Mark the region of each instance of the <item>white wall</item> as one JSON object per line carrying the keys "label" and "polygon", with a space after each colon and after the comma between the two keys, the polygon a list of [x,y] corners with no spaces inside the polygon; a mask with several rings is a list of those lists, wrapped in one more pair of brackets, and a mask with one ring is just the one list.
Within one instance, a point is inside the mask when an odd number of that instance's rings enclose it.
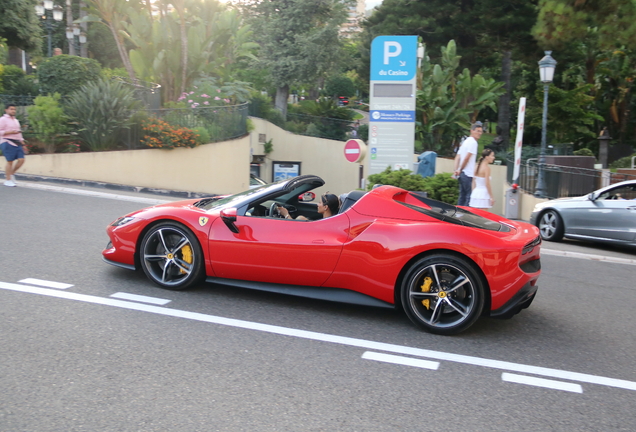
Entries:
{"label": "white wall", "polygon": [[260,118],[250,118],[255,128],[251,135],[251,147],[253,155],[264,155],[263,143],[259,143],[259,135],[264,135],[263,141],[272,140],[273,150],[270,154],[266,155],[265,163],[261,165],[261,176],[265,181],[272,182],[273,166],[274,161],[301,162],[301,174],[312,174],[317,175],[324,179],[326,183],[317,193],[323,193],[329,191],[337,195],[360,188],[359,176],[360,164],[348,162],[344,155],[344,142],[305,136],[296,135],[280,128]]}

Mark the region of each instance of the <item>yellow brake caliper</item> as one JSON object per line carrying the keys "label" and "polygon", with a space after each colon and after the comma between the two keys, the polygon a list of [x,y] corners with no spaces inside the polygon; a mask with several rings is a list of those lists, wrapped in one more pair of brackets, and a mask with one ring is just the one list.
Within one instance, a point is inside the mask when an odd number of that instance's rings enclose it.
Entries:
{"label": "yellow brake caliper", "polygon": [[[422,292],[430,292],[430,287],[432,283],[432,279],[429,277],[425,277],[423,281],[423,285],[421,287]],[[426,300],[422,300],[422,304],[428,309],[426,310],[430,309],[430,299],[424,299]]]}
{"label": "yellow brake caliper", "polygon": [[[185,245],[181,250],[182,256],[183,261],[187,262],[188,264],[192,264],[193,260],[193,256],[191,247],[189,245]],[[186,273],[182,268],[180,271],[181,275]]]}

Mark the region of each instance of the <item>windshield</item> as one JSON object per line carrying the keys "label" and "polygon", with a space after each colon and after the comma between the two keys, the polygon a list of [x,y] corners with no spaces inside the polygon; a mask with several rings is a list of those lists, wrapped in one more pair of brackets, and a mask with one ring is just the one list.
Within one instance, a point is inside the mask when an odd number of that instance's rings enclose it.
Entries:
{"label": "windshield", "polygon": [[238,204],[243,202],[247,198],[254,196],[278,184],[274,183],[275,184],[264,185],[256,187],[240,193],[219,198],[214,197],[204,199],[196,203],[194,206],[207,210],[223,206],[234,207],[238,207]]}

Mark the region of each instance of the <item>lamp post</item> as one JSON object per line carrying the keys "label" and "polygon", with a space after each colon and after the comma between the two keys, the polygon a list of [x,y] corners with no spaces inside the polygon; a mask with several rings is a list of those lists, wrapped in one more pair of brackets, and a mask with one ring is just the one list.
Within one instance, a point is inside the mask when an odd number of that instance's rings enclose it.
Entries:
{"label": "lamp post", "polygon": [[61,21],[63,18],[63,10],[61,6],[53,4],[53,0],[43,0],[43,2],[35,5],[36,14],[44,20],[45,20],[47,33],[48,33],[48,57],[52,57],[52,37],[53,23]]}
{"label": "lamp post", "polygon": [[546,198],[545,171],[545,160],[546,152],[547,130],[548,96],[550,83],[553,81],[554,73],[557,63],[551,56],[552,51],[545,51],[545,56],[538,62],[540,71],[540,78],[544,85],[544,100],[543,107],[542,128],[541,147],[539,159],[539,166],[538,177],[535,192],[535,196],[541,198]]}
{"label": "lamp post", "polygon": [[69,42],[69,46],[73,45],[75,55],[80,55],[80,45],[86,43],[86,34],[82,30],[78,23],[74,23],[71,27],[66,27],[66,36]]}

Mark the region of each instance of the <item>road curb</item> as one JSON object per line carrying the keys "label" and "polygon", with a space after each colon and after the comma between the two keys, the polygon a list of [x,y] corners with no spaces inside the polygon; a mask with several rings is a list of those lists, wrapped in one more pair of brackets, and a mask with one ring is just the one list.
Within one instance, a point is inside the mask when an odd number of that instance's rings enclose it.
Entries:
{"label": "road curb", "polygon": [[[16,180],[21,181],[61,184],[66,186],[83,187],[87,187],[105,189],[111,191],[120,191],[140,193],[150,194],[169,197],[186,198],[199,198],[219,195],[214,193],[202,193],[153,188],[134,186],[130,186],[112,183],[71,179],[64,178],[50,177],[20,173],[16,175]],[[4,179],[4,171],[2,175]]]}
{"label": "road curb", "polygon": [[541,248],[541,255],[563,256],[564,257],[582,259],[596,261],[612,263],[632,265],[636,265],[636,259],[627,259],[623,258],[611,257],[601,255],[593,254],[588,254],[576,252],[555,250],[551,249]]}

